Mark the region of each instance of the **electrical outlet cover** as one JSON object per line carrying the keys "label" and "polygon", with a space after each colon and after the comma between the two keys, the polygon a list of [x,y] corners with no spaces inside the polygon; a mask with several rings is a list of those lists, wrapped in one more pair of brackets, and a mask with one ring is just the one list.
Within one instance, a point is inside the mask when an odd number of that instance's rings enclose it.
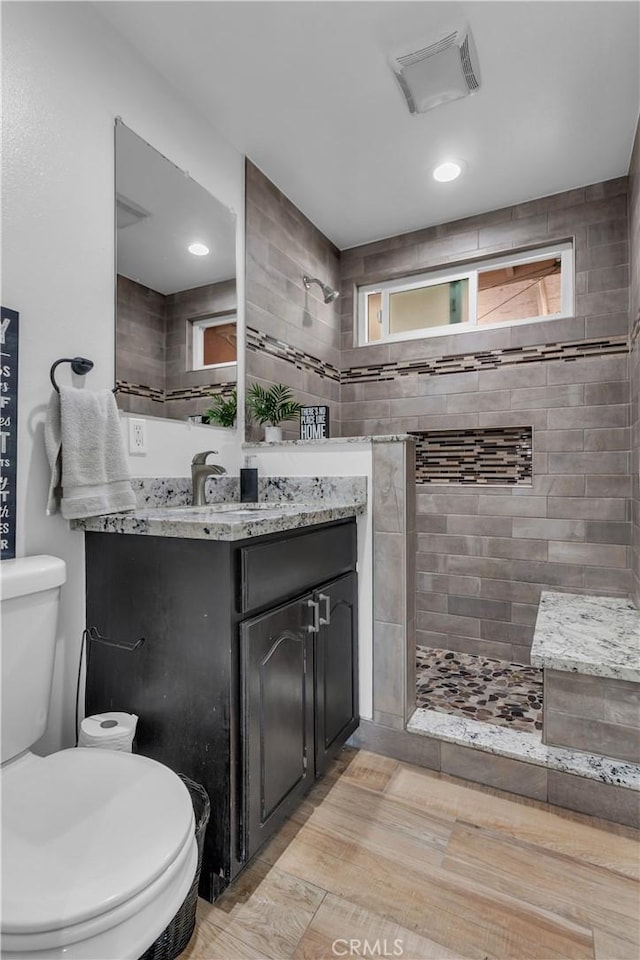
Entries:
{"label": "electrical outlet cover", "polygon": [[129,453],[133,455],[147,455],[147,444],[146,421],[141,419],[129,418],[128,426]]}

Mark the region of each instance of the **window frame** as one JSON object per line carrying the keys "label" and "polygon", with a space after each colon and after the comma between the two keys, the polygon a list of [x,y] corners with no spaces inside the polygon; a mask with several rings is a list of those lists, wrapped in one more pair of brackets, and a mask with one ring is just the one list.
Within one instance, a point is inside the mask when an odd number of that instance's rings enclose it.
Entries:
{"label": "window frame", "polygon": [[212,364],[204,364],[204,331],[210,328],[235,323],[237,331],[237,313],[233,312],[225,315],[217,315],[205,317],[190,321],[191,357],[192,371],[220,369],[237,365],[237,356],[235,361],[228,361]]}
{"label": "window frame", "polygon": [[[354,300],[357,313],[355,327],[358,339],[357,346],[370,346],[438,336],[445,336],[503,328],[531,323],[541,323],[573,316],[575,291],[574,247],[573,240],[564,240],[553,244],[502,254],[481,259],[427,270],[419,274],[407,275],[376,283],[368,283],[357,287],[357,294]],[[477,324],[478,275],[498,268],[538,262],[557,256],[561,261],[561,311],[544,316],[534,316],[508,321]],[[439,285],[457,280],[468,280],[468,321],[394,333],[389,333],[389,294]],[[368,340],[368,325],[367,298],[369,294],[382,294],[382,336],[376,340]]]}

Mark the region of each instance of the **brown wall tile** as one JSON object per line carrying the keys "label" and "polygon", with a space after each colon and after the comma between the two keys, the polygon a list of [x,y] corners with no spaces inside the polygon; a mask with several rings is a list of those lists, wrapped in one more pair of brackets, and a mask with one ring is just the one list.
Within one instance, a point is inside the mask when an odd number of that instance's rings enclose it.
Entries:
{"label": "brown wall tile", "polygon": [[629,172],[629,213],[628,236],[630,259],[629,333],[631,345],[630,363],[631,409],[630,417],[632,450],[630,471],[633,481],[631,500],[631,519],[632,531],[630,557],[630,566],[632,573],[632,591],[636,603],[640,608],[640,343],[640,122],[637,128]]}
{"label": "brown wall tile", "polygon": [[550,803],[637,828],[640,827],[640,794],[636,791],[552,770],[548,770],[548,799]]}
{"label": "brown wall tile", "polygon": [[431,769],[440,770],[440,741],[433,738],[409,734],[403,729],[395,730],[361,719],[360,725],[349,742],[353,746]]}
{"label": "brown wall tile", "polygon": [[[638,192],[631,177],[631,238],[627,234],[627,179],[621,178],[352,249],[340,255],[254,166],[247,164],[249,310],[278,337],[345,369],[361,366],[575,342],[624,336],[628,282],[638,285]],[[628,578],[627,551],[640,563],[640,526],[632,538],[625,499],[631,495],[628,444],[638,444],[639,426],[631,438],[628,425],[638,423],[638,397],[630,419],[628,357],[622,353],[506,367],[342,385],[342,405],[331,390],[332,416],[345,434],[531,425],[533,429],[534,475],[530,489],[436,487],[432,485],[418,487],[418,579],[422,596],[418,624],[422,634],[445,639],[454,649],[485,642],[526,652],[526,637],[541,588],[623,591]],[[574,235],[580,287],[575,318],[361,348],[353,347],[353,285],[408,271]],[[326,314],[323,305],[302,300],[301,266],[335,284],[339,272],[343,295],[334,314]],[[285,380],[287,366],[293,384],[321,401],[322,379],[297,377],[292,365],[254,356],[249,360],[253,376]],[[500,604],[492,617],[463,602],[470,597]],[[378,535],[393,537],[394,530],[385,528]],[[640,147],[636,147],[633,171],[637,169]],[[306,261],[310,254],[318,258],[313,266]],[[336,362],[335,345],[343,347]],[[640,518],[639,501],[633,517]]]}
{"label": "brown wall tile", "polygon": [[[246,161],[246,250],[247,266],[245,290],[248,327],[254,323],[261,332],[308,353],[313,357],[337,367],[340,362],[342,305],[339,301],[325,305],[317,287],[305,290],[302,280],[304,273],[318,278],[335,288],[339,288],[339,251],[253,163]],[[264,369],[264,356],[250,348],[246,355],[247,378],[249,382],[271,383],[282,382],[292,387],[301,403],[330,405],[332,435],[339,436],[341,419],[339,389],[328,380],[318,376],[302,376],[293,364],[280,359],[270,372]],[[298,424],[287,426],[287,436],[298,436]]]}
{"label": "brown wall tile", "polygon": [[450,743],[441,743],[441,771],[450,775],[478,782],[500,789],[542,801],[547,800],[547,770],[542,767],[495,755]]}
{"label": "brown wall tile", "polygon": [[615,758],[632,763],[640,763],[640,729],[586,717],[579,717],[545,708],[544,721],[544,743],[572,748],[583,752]]}

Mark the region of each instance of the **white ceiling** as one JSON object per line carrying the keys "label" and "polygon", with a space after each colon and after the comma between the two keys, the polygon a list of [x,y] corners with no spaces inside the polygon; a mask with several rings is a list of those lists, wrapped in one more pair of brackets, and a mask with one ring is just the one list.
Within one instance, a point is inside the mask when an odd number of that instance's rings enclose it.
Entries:
{"label": "white ceiling", "polygon": [[[117,230],[117,273],[165,295],[229,279],[235,276],[235,216],[207,191],[123,124],[116,125],[116,192],[122,199],[133,203],[133,209],[140,208],[147,216]],[[210,253],[206,256],[195,256],[188,252],[188,244],[199,241],[209,247]]]}
{"label": "white ceiling", "polygon": [[[214,126],[254,162],[340,248],[485,211],[626,174],[640,103],[638,2],[483,2],[328,2],[97,2],[98,9]],[[480,63],[481,87],[477,94],[417,116],[410,115],[388,66],[389,55],[417,50],[467,20],[474,34]],[[462,158],[468,163],[463,178],[451,184],[436,184],[430,170],[446,157]]]}

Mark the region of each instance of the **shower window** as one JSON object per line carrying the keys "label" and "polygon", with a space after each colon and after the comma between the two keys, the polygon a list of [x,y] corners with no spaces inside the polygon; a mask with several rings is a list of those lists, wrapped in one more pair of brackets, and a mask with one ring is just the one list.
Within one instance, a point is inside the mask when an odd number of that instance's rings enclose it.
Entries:
{"label": "shower window", "polygon": [[502,256],[412,276],[358,287],[359,344],[418,338],[569,316],[573,314],[573,244],[568,242],[527,252]]}
{"label": "shower window", "polygon": [[236,315],[226,315],[221,317],[210,317],[191,322],[191,346],[192,366],[194,370],[228,366],[235,364],[237,360],[237,346]]}

